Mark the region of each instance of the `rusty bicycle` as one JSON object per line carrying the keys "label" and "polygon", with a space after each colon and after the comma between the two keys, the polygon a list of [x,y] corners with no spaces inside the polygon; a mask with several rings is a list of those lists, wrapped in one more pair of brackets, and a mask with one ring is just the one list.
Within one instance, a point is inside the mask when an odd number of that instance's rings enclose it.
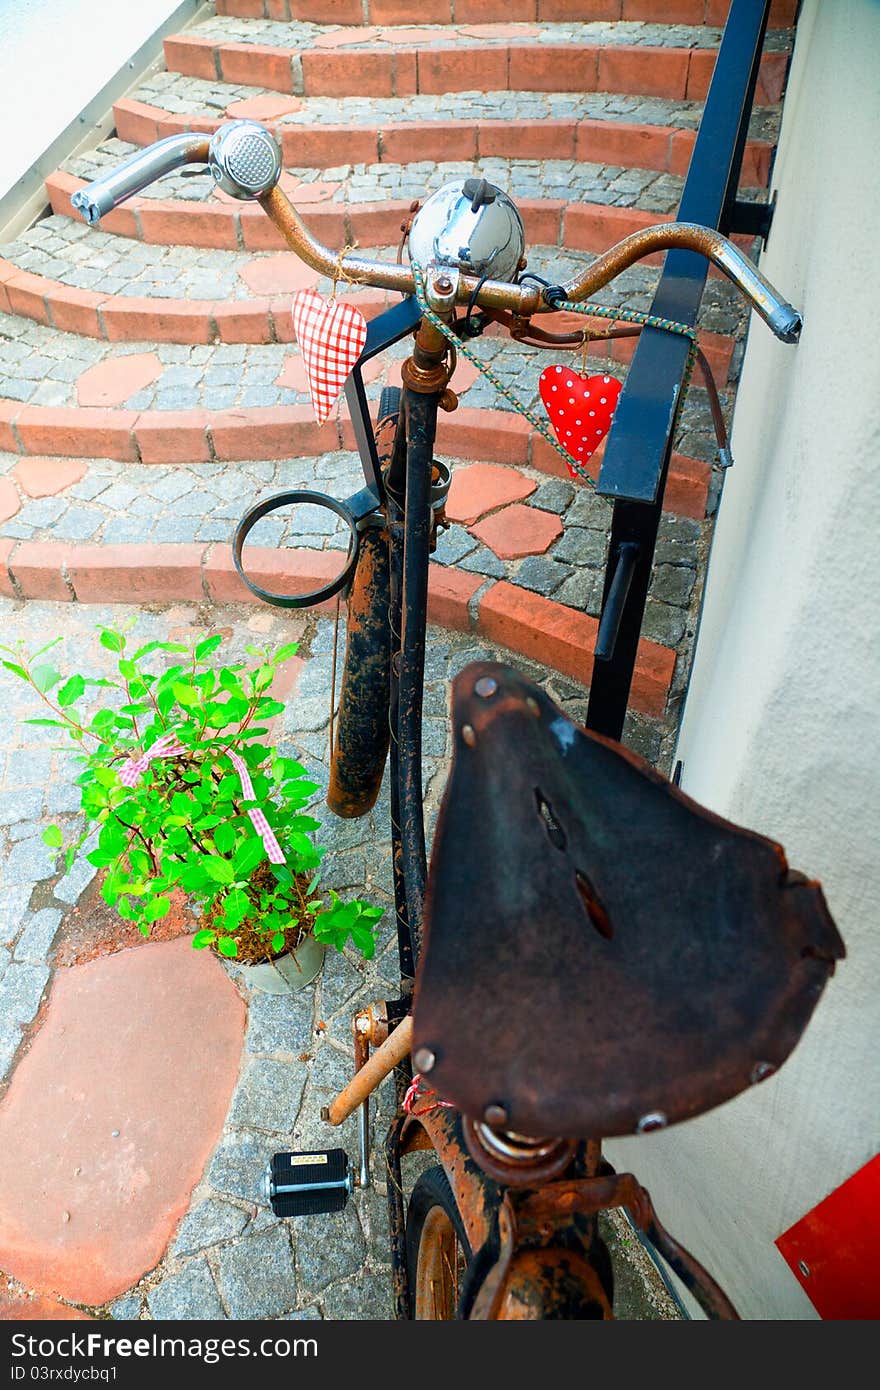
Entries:
{"label": "rusty bicycle", "polygon": [[[626,237],[568,284],[551,285],[527,274],[522,225],[512,200],[485,180],[456,181],[424,202],[408,231],[410,264],[332,253],[312,236],[278,185],[282,157],[271,133],[253,122],[223,124],[212,138],[186,134],[159,141],[76,194],[73,201],[90,224],[161,174],[186,163],[206,164],[225,193],[258,200],[291,249],[314,269],[402,296],[369,325],[365,346],[345,388],[365,476],[365,488],[343,502],[323,499],[349,526],[349,545],[336,580],[309,595],[277,593],[247,573],[244,540],[271,508],[320,497],[293,492],[259,502],[242,520],[234,540],[235,565],[252,590],[269,603],[298,608],[346,591],[349,622],[327,802],[339,816],[360,817],[373,806],[388,761],[400,995],[361,1010],[353,1020],[355,1076],[324,1113],[330,1127],[359,1114],[360,1153],[354,1166],[342,1148],[275,1155],[266,1179],[266,1197],[279,1218],[340,1211],[354,1187],[370,1184],[369,1100],[392,1073],[398,1106],[385,1143],[395,1314],[412,1319],[606,1319],[612,1316],[614,1272],[597,1224],[599,1211],[622,1207],[712,1318],[737,1315],[711,1275],[666,1231],[636,1176],[613,1171],[602,1152],[603,1139],[650,1131],[701,1114],[775,1072],[793,1050],[843,949],[818,884],[790,869],[779,844],[713,816],[611,737],[572,722],[537,685],[506,664],[475,662],[458,674],[452,690],[453,760],[428,862],[422,801],[421,732],[429,559],[449,484],[449,469],[434,458],[438,410],[455,405],[449,382],[457,355],[490,321],[522,342],[576,344],[581,334],[548,334],[540,317],[564,306],[575,312],[625,268],[657,250],[699,251],[726,275],[781,340],[796,342],[800,316],[720,232],[675,221]],[[634,566],[652,561],[624,541],[609,550],[598,647],[612,642]],[[412,334],[401,391],[385,390],[373,423],[360,370],[370,357]],[[405,1199],[404,1160],[426,1150],[436,1158]],[[683,325],[655,321],[649,326],[680,333]]]}

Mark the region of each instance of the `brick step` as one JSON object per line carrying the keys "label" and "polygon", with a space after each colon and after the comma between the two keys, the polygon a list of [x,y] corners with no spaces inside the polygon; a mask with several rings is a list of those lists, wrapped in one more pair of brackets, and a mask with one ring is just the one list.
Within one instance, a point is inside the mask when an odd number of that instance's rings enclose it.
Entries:
{"label": "brick step", "polygon": [[[572,17],[605,21],[625,20],[686,25],[724,25],[731,0],[214,0],[218,16],[265,19],[279,21],[302,20],[331,25],[403,25],[458,22],[462,24],[541,22],[553,22]],[[799,0],[773,0],[770,12],[770,28],[784,28],[792,25]]]}
{"label": "brick step", "polygon": [[[248,118],[263,122],[280,140],[286,166],[326,170],[339,166],[475,160],[490,157],[591,162],[685,174],[691,157],[702,107],[700,103],[675,103],[656,98],[644,101],[615,94],[588,94],[577,99],[549,94],[506,93],[497,106],[507,114],[488,118],[484,94],[464,94],[456,104],[456,119],[448,119],[435,97],[394,100],[395,111],[389,111],[389,100],[350,103],[350,119],[344,102],[263,96],[251,89],[231,99],[214,84],[181,79],[163,72],[143,86],[136,97],[119,99],[113,107],[119,140],[142,146],[180,132],[213,133],[225,119]],[[746,186],[766,186],[778,125],[778,112],[772,108],[757,108],[750,124],[751,137],[745,146],[742,181]]]}
{"label": "brick step", "polygon": [[[351,29],[324,31],[312,23],[250,20],[239,26],[238,39],[230,39],[230,21],[220,16],[164,40],[167,69],[184,75],[249,85],[296,96],[345,96],[354,93],[375,97],[467,91],[614,91],[702,101],[708,89],[722,32],[717,28],[626,23],[545,23],[538,31],[527,25],[520,40],[513,26],[481,24],[476,35],[461,27],[419,25],[406,31]],[[781,99],[788,63],[788,34],[784,31],[769,32],[760,66],[755,98],[760,105],[773,105]]]}
{"label": "brick step", "polygon": [[[235,469],[200,462],[173,467],[45,457],[26,458],[0,454],[0,593],[18,598],[93,601],[170,601],[205,597],[218,602],[256,601],[234,573],[229,546],[236,521],[254,500],[294,486],[309,486],[342,498],[359,489],[361,468],[354,453],[335,451],[295,460],[239,464]],[[582,655],[590,652],[598,618],[611,515],[611,504],[588,491],[526,467],[456,464],[447,509],[448,527],[439,534],[431,572],[432,618],[448,627],[479,631],[574,676]],[[642,712],[660,715],[691,599],[703,528],[696,523],[664,516],[649,600],[655,631],[647,634],[640,663]],[[338,572],[348,536],[328,513],[299,509],[296,514],[277,514],[261,522],[247,560],[248,572],[271,588],[301,592],[321,585]]]}
{"label": "brick step", "polygon": [[[204,203],[181,197],[168,198],[135,196],[101,220],[106,231],[154,245],[181,245],[189,247],[255,251],[284,249],[286,243],[258,205],[236,202],[219,195]],[[529,244],[601,252],[632,232],[671,220],[670,214],[630,207],[547,198],[517,198]],[[408,214],[412,200],[389,200],[350,204],[300,202],[300,211],[313,234],[327,246],[393,244],[399,239],[401,224]],[[46,190],[54,213],[79,218],[71,207],[71,196],[88,181],[59,168],[46,179]],[[748,250],[751,239],[734,238]],[[645,263],[660,264],[661,257],[652,256]]]}
{"label": "brick step", "polygon": [[[236,575],[228,546],[171,544],[68,545],[60,541],[10,543],[0,539],[0,594],[8,597],[89,603],[160,603],[187,601],[222,603],[259,602]],[[599,625],[597,618],[503,581],[494,582],[432,564],[429,579],[428,620],[451,630],[473,633],[580,681],[586,680]],[[266,547],[262,555],[254,555],[250,572],[258,582],[281,591],[304,592],[319,586],[338,571],[338,563],[322,559],[323,552],[289,550],[280,552]],[[644,637],[639,645],[630,703],[632,710],[655,718],[664,714],[677,656],[674,650]]]}
{"label": "brick step", "polygon": [[[16,264],[0,259],[0,313],[13,314],[50,327],[111,343],[234,344],[294,343],[289,295],[235,301],[155,298],[126,295],[103,295],[18,269]],[[720,383],[728,379],[735,341],[729,335],[702,330],[699,343]],[[346,291],[342,297],[356,304],[369,322],[397,299],[396,295],[368,289],[361,291]],[[636,346],[633,338],[593,344],[591,359],[629,363]],[[586,326],[601,330],[606,321],[563,314],[544,316],[542,325],[552,331]],[[330,292],[330,282],[314,273],[310,280],[321,292]],[[507,337],[502,328],[491,326],[486,336]],[[279,253],[284,262],[282,273],[287,273],[289,257]],[[304,288],[310,277],[297,276]],[[601,294],[592,302],[601,303]]]}
{"label": "brick step", "polygon": [[[318,428],[310,406],[298,405],[211,410],[127,410],[119,408],[26,405],[0,397],[0,447],[14,454],[32,457],[98,458],[153,464],[190,464],[196,461],[221,463],[298,458],[355,446],[350,420],[343,416]],[[443,456],[531,467],[556,478],[569,476],[562,457],[518,414],[508,410],[463,407],[442,420],[438,434],[438,452]],[[674,454],[664,503],[671,512],[699,520],[705,515],[711,469],[708,463],[680,454]],[[597,454],[591,471],[598,473]]]}

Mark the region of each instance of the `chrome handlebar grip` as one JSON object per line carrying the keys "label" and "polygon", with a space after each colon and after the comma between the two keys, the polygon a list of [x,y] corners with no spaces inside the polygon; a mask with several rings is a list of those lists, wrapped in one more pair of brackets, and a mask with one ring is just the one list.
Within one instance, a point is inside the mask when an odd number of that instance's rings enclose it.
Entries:
{"label": "chrome handlebar grip", "polygon": [[71,203],[89,225],[96,225],[108,212],[162,176],[183,165],[191,163],[208,163],[208,141],[205,135],[185,133],[167,137],[130,157],[113,170],[103,175],[72,195]]}

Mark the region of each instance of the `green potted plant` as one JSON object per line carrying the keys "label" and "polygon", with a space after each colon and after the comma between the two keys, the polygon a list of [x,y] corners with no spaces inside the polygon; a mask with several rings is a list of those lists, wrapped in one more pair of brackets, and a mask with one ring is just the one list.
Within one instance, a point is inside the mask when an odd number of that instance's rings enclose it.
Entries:
{"label": "green potted plant", "polygon": [[[249,661],[220,664],[214,659],[225,638],[209,634],[192,643],[150,641],[133,649],[125,632],[103,628],[99,641],[116,659],[117,677],[64,676],[43,658],[60,637],[29,657],[5,646],[3,665],[32,687],[48,710],[26,722],[59,729],[76,745],[84,828],[66,848],[61,828],[51,824],[42,836],[52,851],[64,850],[66,871],[81,852],[104,876],[101,895],[123,918],[133,921],[144,935],[169,912],[174,890],[183,890],[200,908],[203,920],[191,939],[194,946],[263,970],[279,971],[293,988],[315,976],[327,945],[341,951],[349,942],[368,959],[375,950],[375,928],[383,910],[356,899],[347,903],[320,885],[322,851],[314,837],[321,824],[305,810],[317,788],[301,765],[265,742],[266,722],[286,707],[270,693],[277,668],[297,653],[296,642],[273,650],[247,646]],[[81,714],[87,696],[98,693],[98,707]]]}

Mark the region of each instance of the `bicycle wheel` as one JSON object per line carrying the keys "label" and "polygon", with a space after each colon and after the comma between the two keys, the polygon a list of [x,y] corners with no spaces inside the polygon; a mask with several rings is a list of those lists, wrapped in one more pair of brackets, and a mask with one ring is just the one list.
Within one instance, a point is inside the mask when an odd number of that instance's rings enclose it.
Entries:
{"label": "bicycle wheel", "polygon": [[471,1258],[471,1251],[451,1187],[442,1168],[438,1166],[428,1170],[417,1180],[410,1197],[406,1229],[407,1262],[412,1316],[418,1320],[455,1320],[464,1277]]}
{"label": "bicycle wheel", "polygon": [[[347,636],[327,802],[330,809],[342,818],[358,818],[368,813],[378,796],[389,746],[388,702],[389,698],[391,644],[389,621],[390,579],[387,532],[371,528],[362,535],[359,556],[348,604]],[[400,408],[400,390],[386,387],[381,394],[376,434],[380,463],[390,456]]]}

